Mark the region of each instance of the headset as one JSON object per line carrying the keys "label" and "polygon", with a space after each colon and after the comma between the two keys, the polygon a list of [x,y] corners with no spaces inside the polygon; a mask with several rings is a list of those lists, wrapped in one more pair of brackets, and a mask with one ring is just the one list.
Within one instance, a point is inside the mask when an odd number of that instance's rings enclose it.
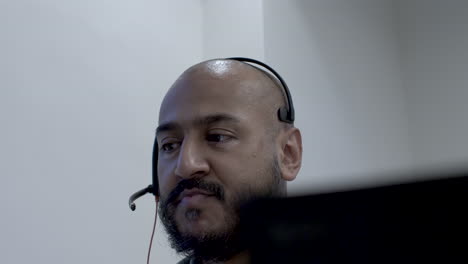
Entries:
{"label": "headset", "polygon": [[[231,57],[224,60],[233,60],[243,62],[249,64],[258,65],[266,69],[272,73],[280,82],[283,88],[285,97],[286,97],[287,105],[279,108],[277,114],[280,121],[288,123],[293,125],[295,118],[295,113],[293,104],[289,89],[287,85],[281,76],[272,68],[264,63],[254,59],[242,57]],[[132,211],[136,210],[135,200],[148,193],[153,194],[158,201],[160,195],[159,191],[159,187],[157,171],[158,153],[159,149],[156,137],[153,144],[152,163],[152,184],[141,190],[133,194],[129,199],[129,206]]]}

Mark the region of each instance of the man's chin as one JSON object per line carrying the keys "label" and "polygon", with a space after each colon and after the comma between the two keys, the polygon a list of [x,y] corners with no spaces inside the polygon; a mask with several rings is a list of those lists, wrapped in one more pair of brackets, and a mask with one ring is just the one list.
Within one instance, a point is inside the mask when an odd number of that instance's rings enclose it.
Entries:
{"label": "man's chin", "polygon": [[177,235],[172,237],[172,246],[177,252],[189,257],[192,258],[202,259],[206,261],[224,261],[241,251],[242,248],[238,242],[239,241],[236,237],[237,232],[233,232],[233,230],[216,230],[199,228],[201,229],[191,228],[193,229],[185,233],[180,229]]}
{"label": "man's chin", "polygon": [[208,216],[208,214],[198,209],[189,209],[187,210],[181,210],[176,213],[176,222],[178,229],[182,235],[201,239],[208,236],[212,236],[221,233],[225,232],[227,227],[225,223],[221,223],[219,217],[218,219]]}

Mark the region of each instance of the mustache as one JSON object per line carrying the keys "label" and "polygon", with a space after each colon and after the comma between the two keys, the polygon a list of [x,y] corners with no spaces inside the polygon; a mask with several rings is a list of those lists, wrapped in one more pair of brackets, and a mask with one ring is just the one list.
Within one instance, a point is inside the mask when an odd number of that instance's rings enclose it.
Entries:
{"label": "mustache", "polygon": [[176,201],[179,196],[185,189],[189,189],[196,188],[210,193],[220,201],[224,201],[225,199],[224,188],[220,184],[209,182],[199,179],[184,179],[178,183],[176,187],[170,192],[167,199],[166,204],[170,204]]}

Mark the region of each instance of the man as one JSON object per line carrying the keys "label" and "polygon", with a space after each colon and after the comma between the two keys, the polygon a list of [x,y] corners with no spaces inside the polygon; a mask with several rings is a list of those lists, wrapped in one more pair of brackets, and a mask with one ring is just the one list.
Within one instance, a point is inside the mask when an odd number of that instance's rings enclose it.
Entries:
{"label": "man", "polygon": [[248,263],[248,254],[239,240],[239,209],[245,203],[259,197],[278,197],[287,195],[286,181],[294,180],[301,166],[302,154],[302,143],[300,131],[292,125],[278,120],[277,112],[279,108],[287,104],[280,84],[266,72],[243,62],[219,59],[202,62],[188,69],[178,78],[166,95],[161,105],[157,132],[158,154],[158,172],[161,201],[159,209],[161,219],[168,233],[172,246],[187,257],[179,263]]}

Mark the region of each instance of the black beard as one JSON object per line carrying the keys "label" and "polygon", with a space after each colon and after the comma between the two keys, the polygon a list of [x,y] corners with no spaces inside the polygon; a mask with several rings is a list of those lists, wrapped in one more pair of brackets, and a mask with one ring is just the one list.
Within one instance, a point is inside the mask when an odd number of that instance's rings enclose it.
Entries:
{"label": "black beard", "polygon": [[[224,188],[220,185],[216,183],[204,181],[203,179],[189,179],[180,181],[174,190],[169,194],[167,198],[162,198],[159,208],[159,212],[160,218],[169,236],[169,240],[172,247],[178,252],[188,257],[203,261],[225,261],[246,249],[241,242],[239,228],[239,214],[242,206],[250,202],[259,198],[272,197],[276,197],[284,195],[284,188],[282,188],[282,183],[279,168],[277,162],[274,162],[272,168],[272,180],[264,190],[254,190],[247,188],[242,192],[237,194],[231,201],[226,201],[224,195]],[[226,209],[225,229],[219,232],[197,236],[182,234],[177,227],[175,220],[175,211],[176,207],[174,202],[182,191],[191,188],[196,188],[207,191],[214,194],[214,197],[222,203]],[[188,211],[189,214],[200,214],[199,210],[194,209]]]}

